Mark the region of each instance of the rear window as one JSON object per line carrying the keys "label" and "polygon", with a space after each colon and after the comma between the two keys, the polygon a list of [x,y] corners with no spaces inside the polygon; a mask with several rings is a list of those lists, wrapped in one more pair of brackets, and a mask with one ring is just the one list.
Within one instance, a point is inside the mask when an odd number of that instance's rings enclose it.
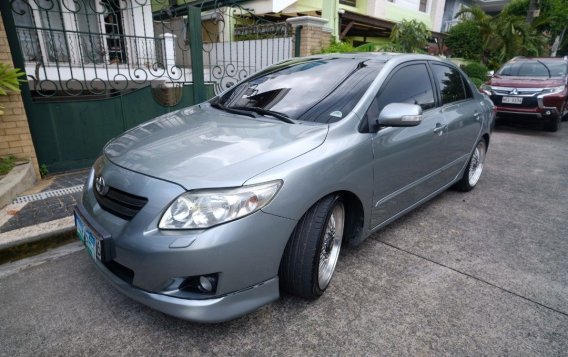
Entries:
{"label": "rear window", "polygon": [[383,64],[366,65],[367,60],[360,58],[335,58],[313,59],[291,60],[269,68],[237,85],[218,99],[218,103],[226,107],[257,107],[281,113],[293,119],[322,122],[331,122],[339,120],[347,114],[353,108],[380,70]]}
{"label": "rear window", "polygon": [[567,71],[567,64],[565,61],[535,60],[527,60],[523,61],[511,62],[504,65],[498,72],[499,75],[506,76],[533,77],[558,77],[566,75]]}

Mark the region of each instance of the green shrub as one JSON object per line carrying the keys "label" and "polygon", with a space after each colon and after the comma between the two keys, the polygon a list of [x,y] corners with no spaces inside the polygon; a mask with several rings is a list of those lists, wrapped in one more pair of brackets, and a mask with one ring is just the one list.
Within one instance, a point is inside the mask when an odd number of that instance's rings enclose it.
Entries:
{"label": "green shrub", "polygon": [[470,78],[477,88],[479,88],[485,81],[479,78],[473,77]]}
{"label": "green shrub", "polygon": [[357,51],[355,49],[350,43],[346,42],[336,42],[334,41],[327,47],[321,50],[319,53],[338,53],[353,52]]}
{"label": "green shrub", "polygon": [[0,158],[0,175],[4,175],[8,173],[14,167],[17,160],[15,156],[9,156],[4,158]]}
{"label": "green shrub", "polygon": [[480,63],[470,63],[463,67],[464,72],[471,78],[477,78],[482,80],[483,79],[487,77],[488,68],[484,65]]}
{"label": "green shrub", "polygon": [[483,54],[483,50],[482,37],[478,26],[472,20],[467,20],[459,23],[452,27],[448,32],[444,42],[451,52],[452,56],[473,60],[480,60]]}

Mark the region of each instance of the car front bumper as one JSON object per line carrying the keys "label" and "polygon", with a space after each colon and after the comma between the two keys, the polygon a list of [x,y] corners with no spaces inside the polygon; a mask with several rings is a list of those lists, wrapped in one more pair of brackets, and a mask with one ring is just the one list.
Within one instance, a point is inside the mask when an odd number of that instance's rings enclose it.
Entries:
{"label": "car front bumper", "polygon": [[277,276],[254,286],[219,297],[208,299],[199,300],[185,299],[154,293],[137,288],[125,282],[110,271],[100,261],[96,261],[95,265],[115,288],[125,295],[134,300],[166,314],[183,319],[203,323],[216,323],[233,319],[255,310],[279,298],[279,281]]}
{"label": "car front bumper", "polygon": [[[92,171],[85,186],[82,202],[76,208],[82,219],[95,231],[105,237],[105,257],[102,261],[95,258],[96,265],[117,289],[133,299],[170,315],[198,322],[217,322],[231,319],[247,313],[279,297],[278,272],[280,261],[288,239],[296,224],[294,220],[259,211],[238,220],[207,229],[174,231],[157,229],[157,222],[168,203],[184,191],[174,184],[128,171],[112,164],[108,163]],[[139,187],[153,187],[152,192],[148,196],[148,202],[132,220],[124,220],[103,209],[98,203],[93,192],[93,177],[103,173],[108,184],[121,190],[135,192],[145,192]],[[215,292],[207,294],[194,290],[189,291],[182,286],[186,280],[210,274],[217,276]]]}

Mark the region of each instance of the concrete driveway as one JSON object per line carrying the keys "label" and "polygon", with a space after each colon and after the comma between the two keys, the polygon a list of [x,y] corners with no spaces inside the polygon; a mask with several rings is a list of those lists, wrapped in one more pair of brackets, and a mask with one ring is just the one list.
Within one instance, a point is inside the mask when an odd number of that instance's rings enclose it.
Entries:
{"label": "concrete driveway", "polygon": [[247,316],[224,324],[198,325],[174,319],[125,298],[106,283],[92,265],[84,250],[76,251],[78,244],[64,247],[57,258],[40,257],[28,262],[39,265],[25,268],[0,267],[0,354],[6,356],[43,354],[86,355],[195,355],[199,354],[252,355],[566,355],[568,351],[568,157],[568,122],[556,133],[499,126],[493,135],[484,173],[478,187],[470,193],[447,192],[374,235],[359,247],[344,249],[330,288],[320,300],[309,302],[288,296]]}

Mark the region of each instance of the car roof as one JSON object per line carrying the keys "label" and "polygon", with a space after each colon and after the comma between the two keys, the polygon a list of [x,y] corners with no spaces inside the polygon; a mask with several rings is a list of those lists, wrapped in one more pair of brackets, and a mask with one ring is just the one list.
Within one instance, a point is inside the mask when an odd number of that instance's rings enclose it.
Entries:
{"label": "car roof", "polygon": [[313,55],[303,58],[344,58],[363,59],[370,60],[374,62],[387,62],[391,60],[396,59],[401,61],[416,60],[423,60],[436,61],[440,62],[453,64],[455,66],[452,62],[442,58],[429,55],[417,54],[400,53],[382,52],[351,52],[349,53],[339,53],[321,54]]}
{"label": "car roof", "polygon": [[538,60],[543,61],[541,60],[550,61],[568,61],[568,57],[564,56],[565,57],[530,57],[518,56],[509,60],[507,63],[512,63],[524,61],[536,61]]}

